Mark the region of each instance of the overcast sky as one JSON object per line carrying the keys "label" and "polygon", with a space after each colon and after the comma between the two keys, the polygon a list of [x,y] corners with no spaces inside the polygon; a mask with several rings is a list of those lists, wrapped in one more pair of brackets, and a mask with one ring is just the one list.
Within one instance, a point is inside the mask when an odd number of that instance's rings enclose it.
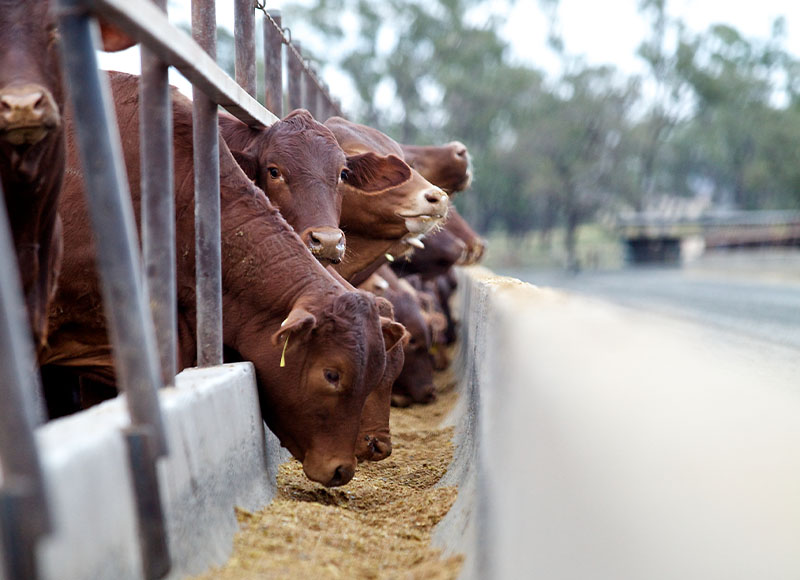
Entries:
{"label": "overcast sky", "polygon": [[[582,55],[589,64],[613,64],[626,73],[642,72],[643,65],[635,56],[636,48],[647,32],[647,23],[636,11],[638,0],[560,0],[559,16],[567,53],[577,56]],[[768,0],[746,1],[724,0],[667,0],[670,12],[681,16],[691,30],[701,31],[716,23],[730,24],[747,37],[765,39],[769,37],[772,23],[777,16],[785,16],[787,23],[787,48],[800,59],[800,0]],[[547,20],[541,11],[537,0],[518,0],[510,11],[505,0],[493,0],[490,10],[504,21],[503,32],[511,46],[513,57],[557,75],[557,59],[546,46]],[[101,64],[106,68],[138,72],[138,50],[132,49],[116,55],[103,55]],[[341,98],[346,110],[349,100],[347,78],[331,69],[326,69],[322,72],[333,93]],[[190,0],[169,0],[171,21],[190,22]],[[229,0],[216,0],[219,26],[233,28],[233,2]],[[307,40],[311,30],[299,23],[283,23],[293,28],[294,38]],[[280,8],[287,2],[267,1],[268,8]],[[181,85],[176,76],[172,82]]]}

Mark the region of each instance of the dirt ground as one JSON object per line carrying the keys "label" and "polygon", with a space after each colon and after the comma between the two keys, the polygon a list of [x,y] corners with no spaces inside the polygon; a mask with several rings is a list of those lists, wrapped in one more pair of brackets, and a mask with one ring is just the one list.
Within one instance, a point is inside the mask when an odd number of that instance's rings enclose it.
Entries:
{"label": "dirt ground", "polygon": [[360,464],[353,480],[345,486],[329,489],[307,480],[298,461],[292,460],[282,466],[278,476],[278,496],[263,510],[256,513],[238,510],[240,529],[235,538],[233,554],[224,567],[212,569],[196,580],[293,579],[380,579],[437,580],[456,579],[464,557],[442,558],[439,550],[430,546],[431,530],[447,513],[458,495],[456,487],[435,487],[453,458],[452,429],[439,426],[452,408],[457,397],[449,372],[437,375],[438,400],[431,405],[392,410],[391,427],[393,442],[393,454],[382,462]]}

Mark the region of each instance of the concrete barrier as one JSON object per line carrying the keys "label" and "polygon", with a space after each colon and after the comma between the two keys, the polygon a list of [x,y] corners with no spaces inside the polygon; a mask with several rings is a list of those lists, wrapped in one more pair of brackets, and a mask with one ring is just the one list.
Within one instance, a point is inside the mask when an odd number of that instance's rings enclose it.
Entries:
{"label": "concrete barrier", "polygon": [[529,285],[475,268],[460,272],[462,343],[460,347],[462,404],[453,413],[458,451],[445,483],[461,484],[455,507],[436,530],[435,541],[447,550],[467,554],[462,578],[606,580],[800,579],[800,361],[795,352],[752,342],[715,331]]}
{"label": "concrete barrier", "polygon": [[[233,506],[258,510],[274,496],[276,465],[286,457],[271,434],[266,438],[259,408],[252,365],[246,362],[211,368],[187,370],[178,375],[175,388],[165,389],[159,393],[168,436],[169,456],[159,462],[158,473],[174,568],[169,576],[176,578],[198,573],[215,564],[223,564],[231,552],[233,535],[238,528]],[[53,421],[37,430],[48,493],[54,513],[56,532],[43,541],[39,555],[43,579],[136,579],[142,577],[136,516],[126,447],[121,430],[129,424],[124,400],[117,398],[74,416]]]}

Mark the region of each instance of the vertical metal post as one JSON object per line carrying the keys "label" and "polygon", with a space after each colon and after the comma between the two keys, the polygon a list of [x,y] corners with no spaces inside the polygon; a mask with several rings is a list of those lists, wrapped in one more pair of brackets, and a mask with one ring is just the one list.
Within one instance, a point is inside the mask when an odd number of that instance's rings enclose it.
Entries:
{"label": "vertical metal post", "polygon": [[61,34],[63,67],[73,108],[78,143],[83,170],[106,315],[114,354],[117,379],[125,394],[133,425],[151,425],[154,433],[154,452],[158,457],[167,453],[167,444],[157,394],[160,377],[153,324],[146,307],[149,301],[140,270],[142,264],[137,245],[136,229],[117,126],[106,76],[98,70],[95,46],[99,46],[99,29],[84,11],[82,0],[60,0],[59,29]]}
{"label": "vertical metal post", "polygon": [[327,85],[323,85],[324,91],[321,95],[321,117],[318,121],[323,122],[332,116],[332,106],[330,98],[330,91]]}
{"label": "vertical metal post", "polygon": [[[197,319],[198,367],[211,366],[222,363],[221,241],[219,174],[219,139],[217,105],[200,90],[193,88],[193,134],[195,201],[195,253],[197,300]],[[212,58],[216,59],[216,25],[214,0],[192,0],[192,22],[193,38]]]}
{"label": "vertical metal post", "polygon": [[[156,333],[163,385],[173,385],[177,369],[177,300],[176,277],[174,177],[172,141],[172,115],[167,66],[143,45],[141,51],[140,126],[142,241],[145,270],[150,297],[150,305]],[[166,11],[166,0],[153,0],[161,9]]]}
{"label": "vertical metal post", "polygon": [[163,578],[171,569],[171,562],[168,547],[168,540],[159,491],[156,463],[147,459],[152,455],[153,430],[148,426],[136,426],[126,430],[125,435],[136,503],[140,544],[144,577],[148,580]]}
{"label": "vertical metal post", "polygon": [[319,112],[317,104],[318,98],[317,99],[318,88],[314,80],[313,74],[309,68],[304,73],[304,106],[312,115],[316,120],[319,116]]}
{"label": "vertical metal post", "polygon": [[[288,83],[288,110],[292,110],[303,107],[303,67],[301,61],[291,50],[287,51]],[[298,54],[302,55],[300,42],[293,42]]]}
{"label": "vertical metal post", "polygon": [[255,38],[255,6],[253,0],[236,0],[235,5],[234,35],[235,39],[235,79],[251,96],[256,97],[256,61]]}
{"label": "vertical metal post", "polygon": [[[265,86],[265,107],[279,118],[283,118],[283,60],[282,56],[283,40],[282,32],[274,27],[266,17],[263,24],[264,46]],[[279,28],[281,25],[281,10],[269,10],[268,14],[273,19]]]}
{"label": "vertical metal post", "polygon": [[36,422],[35,391],[38,387],[32,342],[13,243],[4,199],[0,187],[0,264],[3,274],[0,278],[0,353],[3,359],[0,365],[0,458],[3,474],[3,483],[0,493],[0,547],[3,551],[0,561],[5,564],[5,578],[36,578],[35,546],[38,538],[51,530],[51,517],[45,494],[41,466],[33,432]]}

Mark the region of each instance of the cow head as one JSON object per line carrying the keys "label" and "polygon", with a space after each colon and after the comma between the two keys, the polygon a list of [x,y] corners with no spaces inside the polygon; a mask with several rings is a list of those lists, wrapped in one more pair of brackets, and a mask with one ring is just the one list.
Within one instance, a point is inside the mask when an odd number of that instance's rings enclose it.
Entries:
{"label": "cow head", "polygon": [[337,117],[333,117],[326,122],[347,155],[347,169],[340,186],[343,196],[341,223],[344,229],[382,239],[396,239],[408,234],[422,235],[430,231],[445,218],[448,208],[448,196],[439,188],[431,184],[402,160],[402,151],[397,143],[385,135],[371,128],[356,124]]}
{"label": "cow head", "polygon": [[447,219],[443,229],[454,235],[464,243],[466,250],[464,258],[458,262],[462,265],[473,265],[479,262],[482,258],[487,248],[487,241],[479,235],[460,214],[452,204]]}
{"label": "cow head", "polygon": [[452,266],[464,263],[467,255],[467,247],[462,240],[445,227],[426,236],[423,249],[416,249],[411,253],[400,258],[392,265],[393,269],[403,275],[412,274],[420,274],[423,279],[431,279],[448,271]]}
{"label": "cow head", "polygon": [[464,143],[454,141],[442,146],[422,146],[402,145],[404,158],[407,163],[429,181],[451,194],[467,189],[471,185],[472,177],[472,167],[471,158]]}
{"label": "cow head", "polygon": [[[273,332],[270,345],[257,345],[245,339],[240,347],[241,355],[255,361],[257,368],[270,376],[259,377],[261,384],[270,383],[270,388],[261,390],[260,398],[263,416],[270,428],[295,457],[301,461],[307,477],[326,486],[344,485],[352,478],[357,462],[355,449],[365,399],[379,383],[384,373],[386,352],[402,338],[404,331],[401,325],[380,317],[374,298],[362,291],[346,291],[334,297],[299,298],[282,324]],[[266,356],[270,361],[268,368],[260,363]]]}
{"label": "cow head", "polygon": [[[356,456],[359,461],[379,461],[388,457],[392,451],[392,446],[390,428],[390,410],[393,384],[402,371],[405,359],[404,350],[410,335],[405,331],[403,337],[387,350],[385,367],[383,375],[378,385],[368,396],[363,409],[361,423],[356,446]],[[392,303],[383,298],[376,298],[382,322],[387,325],[395,320]],[[384,281],[388,288],[388,283]]]}
{"label": "cow head", "polygon": [[430,354],[431,342],[430,328],[415,294],[415,290],[401,280],[400,287],[388,290],[386,296],[392,303],[396,318],[407,330],[409,337],[404,349],[404,363],[400,374],[394,382],[392,400],[397,406],[404,406],[411,403],[430,403],[436,399],[433,377],[433,362]]}
{"label": "cow head", "polygon": [[300,109],[292,112],[280,121],[265,129],[248,127],[239,121],[227,115],[219,116],[222,134],[241,168],[267,195],[317,259],[323,262],[338,263],[343,258],[345,250],[345,237],[339,226],[342,198],[338,185],[345,170],[345,155],[328,128],[314,120],[308,111]]}
{"label": "cow head", "polygon": [[15,147],[34,145],[61,126],[61,118],[58,103],[63,102],[55,21],[49,7],[49,2],[19,2],[1,1],[0,6],[0,82],[0,140]]}

